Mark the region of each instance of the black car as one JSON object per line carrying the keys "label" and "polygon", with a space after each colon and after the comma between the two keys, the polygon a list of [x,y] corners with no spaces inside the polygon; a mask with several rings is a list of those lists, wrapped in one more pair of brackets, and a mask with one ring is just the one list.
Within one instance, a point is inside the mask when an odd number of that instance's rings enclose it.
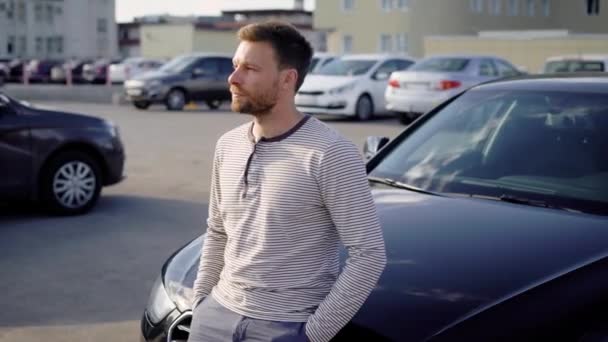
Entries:
{"label": "black car", "polygon": [[[388,263],[379,283],[356,316],[333,340],[343,341],[605,341],[608,336],[608,152],[608,78],[564,77],[532,77],[498,81],[474,87],[419,118],[391,142],[382,147],[386,139],[369,139],[365,149],[374,155],[367,165],[369,179],[385,237]],[[141,322],[142,337],[148,341],[183,341],[188,335],[191,313],[192,286],[197,272],[202,238],[197,238],[168,259],[155,285]]]}
{"label": "black car", "polygon": [[124,177],[123,173],[125,154],[117,126],[106,120],[89,116],[61,112],[37,108],[27,103],[18,101],[0,93],[0,202],[30,200],[42,202],[52,213],[68,215],[85,213],[93,207],[98,199],[102,186],[118,183]]}
{"label": "black car", "polygon": [[176,57],[162,66],[157,70],[151,71],[138,75],[124,83],[125,92],[129,101],[138,109],[146,109],[153,103],[164,103],[168,110],[182,110],[189,101],[204,101],[209,108],[214,109],[218,108],[222,102],[230,100],[231,96],[227,80],[233,69],[232,57],[226,54],[208,53],[196,53]]}

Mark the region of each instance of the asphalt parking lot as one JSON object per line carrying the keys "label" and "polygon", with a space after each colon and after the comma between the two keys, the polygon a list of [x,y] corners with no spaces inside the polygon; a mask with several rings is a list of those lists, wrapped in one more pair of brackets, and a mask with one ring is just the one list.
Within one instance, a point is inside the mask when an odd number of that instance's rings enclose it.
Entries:
{"label": "asphalt parking lot", "polygon": [[[27,205],[0,206],[0,269],[2,273],[0,288],[0,341],[134,341],[139,339],[139,319],[147,301],[149,290],[164,260],[176,249],[201,233],[206,215],[210,172],[215,142],[223,132],[249,120],[248,116],[222,110],[192,109],[182,112],[166,112],[163,107],[153,107],[147,111],[140,111],[128,106],[56,102],[46,102],[37,104],[108,118],[118,123],[127,152],[127,180],[104,190],[97,207],[88,215],[66,218],[45,216]],[[390,117],[362,122],[320,117],[361,147],[367,135],[396,136],[403,128],[396,119]]]}

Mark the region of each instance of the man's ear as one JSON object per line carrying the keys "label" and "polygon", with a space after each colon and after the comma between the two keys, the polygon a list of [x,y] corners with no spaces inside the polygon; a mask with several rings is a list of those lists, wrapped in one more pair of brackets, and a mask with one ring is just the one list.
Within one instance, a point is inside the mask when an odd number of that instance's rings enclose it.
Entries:
{"label": "man's ear", "polygon": [[294,89],[298,79],[298,73],[296,69],[290,68],[288,69],[283,70],[284,76],[283,76],[281,88],[285,90],[290,90]]}

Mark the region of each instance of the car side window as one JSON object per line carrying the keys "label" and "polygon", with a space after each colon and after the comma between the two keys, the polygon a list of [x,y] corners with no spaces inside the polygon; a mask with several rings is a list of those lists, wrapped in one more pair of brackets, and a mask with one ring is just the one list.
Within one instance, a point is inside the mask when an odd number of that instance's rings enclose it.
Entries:
{"label": "car side window", "polygon": [[480,61],[479,66],[479,75],[482,76],[494,77],[498,76],[498,73],[494,64],[491,60],[487,59],[484,59]]}
{"label": "car side window", "polygon": [[219,64],[220,74],[223,76],[227,77],[232,73],[234,69],[233,64],[231,60],[226,58],[227,59],[221,59],[219,60]]}
{"label": "car side window", "polygon": [[504,77],[515,76],[519,74],[519,71],[517,70],[512,66],[503,61],[499,60],[495,60],[495,63],[497,68],[500,75]]}
{"label": "car side window", "polygon": [[399,67],[398,60],[388,60],[381,64],[376,71],[372,76],[373,79],[378,80],[385,80],[389,78],[390,74],[394,71],[399,70]]}
{"label": "car side window", "polygon": [[219,73],[219,64],[218,59],[214,58],[205,58],[203,59],[199,59],[195,64],[192,70],[200,76],[206,77],[213,76],[217,76]]}

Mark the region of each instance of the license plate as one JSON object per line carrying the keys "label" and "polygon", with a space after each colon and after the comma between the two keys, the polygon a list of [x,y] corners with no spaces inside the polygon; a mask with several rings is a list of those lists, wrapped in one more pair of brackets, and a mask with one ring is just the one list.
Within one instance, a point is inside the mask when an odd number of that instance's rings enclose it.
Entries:
{"label": "license plate", "polygon": [[142,94],[142,90],[140,89],[128,89],[127,92],[128,95],[131,96],[140,96]]}
{"label": "license plate", "polygon": [[428,89],[428,83],[407,83],[406,86],[408,89],[412,89],[421,90]]}

